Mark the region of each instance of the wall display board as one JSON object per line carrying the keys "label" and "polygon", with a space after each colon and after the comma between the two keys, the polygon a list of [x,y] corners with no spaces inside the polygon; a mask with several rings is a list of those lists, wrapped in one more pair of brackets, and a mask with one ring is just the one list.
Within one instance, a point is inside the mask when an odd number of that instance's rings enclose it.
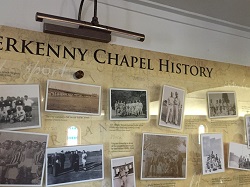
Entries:
{"label": "wall display board", "polygon": [[[250,177],[247,170],[241,170],[228,167],[229,142],[247,145],[244,116],[250,112],[250,99],[248,95],[250,88],[250,67],[229,64],[150,51],[59,36],[2,26],[0,26],[0,85],[25,85],[39,85],[40,93],[40,109],[41,127],[29,128],[16,127],[15,124],[29,124],[29,122],[5,122],[1,118],[0,127],[8,125],[16,131],[49,134],[48,148],[55,148],[70,146],[103,145],[104,167],[104,179],[102,180],[71,184],[68,186],[81,187],[112,187],[111,166],[111,159],[134,156],[135,183],[137,187],[222,186],[250,186]],[[167,156],[163,154],[169,164],[160,165],[156,163],[152,165],[156,176],[160,176],[159,171],[164,175],[163,180],[141,180],[141,175],[142,152],[150,154],[150,148],[146,147],[142,150],[143,133],[153,134],[160,134],[166,137],[172,136],[181,137],[187,137],[188,141],[181,142],[179,137],[178,147]],[[200,133],[222,134],[225,166],[224,172],[202,175],[202,154]],[[125,90],[123,91],[135,90],[135,92],[129,92],[130,97],[123,92],[119,97],[119,104],[134,103],[141,98],[141,103],[147,107],[147,112],[144,107],[141,112],[117,113],[122,119],[116,120],[116,116],[109,113],[114,111],[116,96],[110,97],[110,88]],[[86,93],[81,93],[73,87],[65,90],[54,87],[50,89],[50,103],[63,102],[60,109],[54,109],[58,112],[45,111],[46,104],[47,80],[76,83],[80,89],[84,84],[90,87],[84,89]],[[222,109],[218,112],[224,112],[223,117],[208,117],[209,110],[214,115],[215,109],[213,104],[208,104],[208,92],[225,93],[216,95],[213,99],[226,101],[231,98],[227,93],[234,93],[235,103],[229,110]],[[167,108],[167,101],[169,96],[162,96],[164,88],[181,91],[180,96],[183,107],[180,111],[174,111],[175,106]],[[2,92],[2,86],[0,96],[5,100],[8,95],[14,98],[29,95],[20,90]],[[83,104],[88,109],[74,113],[74,107],[79,106],[79,102],[84,102],[85,97],[90,97],[96,103],[92,105]],[[67,176],[81,180],[81,176],[89,172],[84,170],[77,171],[67,170]],[[89,173],[93,173],[95,164],[87,155],[85,164],[86,168],[90,168]],[[178,160],[180,168],[187,168],[182,178],[178,177]],[[187,159],[179,160],[178,156],[185,147]],[[83,78],[78,79],[72,75],[79,70],[83,71]],[[69,168],[71,162],[69,158],[65,162],[64,168]],[[170,147],[176,142],[172,140],[164,143]],[[66,171],[62,171],[55,180],[60,180]],[[173,119],[181,119],[177,129]],[[90,88],[96,88],[96,93],[89,93]],[[31,110],[30,116],[31,122],[35,119]],[[181,114],[184,109],[183,116],[176,118],[177,114]],[[143,119],[138,120],[137,115],[142,115]],[[227,111],[237,111],[237,113],[227,113]],[[94,111],[90,110],[91,106],[97,109]],[[31,107],[38,108],[37,103]],[[74,103],[70,100],[75,97]],[[100,97],[100,106],[97,104]],[[72,111],[73,113],[64,112],[62,111]],[[145,139],[144,144],[144,145],[149,141]],[[155,175],[149,178],[156,179]],[[168,115],[168,120],[166,123],[166,115]],[[162,147],[164,142],[159,142]],[[146,95],[140,91],[146,91]],[[110,98],[114,99],[111,104]],[[84,164],[80,159],[79,163]],[[83,156],[83,150],[80,151]]]}

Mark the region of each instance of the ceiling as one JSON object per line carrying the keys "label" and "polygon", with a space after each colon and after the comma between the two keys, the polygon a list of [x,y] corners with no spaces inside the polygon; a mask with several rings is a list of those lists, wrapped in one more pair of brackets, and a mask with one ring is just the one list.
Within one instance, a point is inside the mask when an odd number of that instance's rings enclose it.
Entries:
{"label": "ceiling", "polygon": [[245,31],[250,32],[250,0],[149,0],[145,1],[141,0],[125,0],[131,2],[158,9],[167,11],[194,18],[226,26]]}

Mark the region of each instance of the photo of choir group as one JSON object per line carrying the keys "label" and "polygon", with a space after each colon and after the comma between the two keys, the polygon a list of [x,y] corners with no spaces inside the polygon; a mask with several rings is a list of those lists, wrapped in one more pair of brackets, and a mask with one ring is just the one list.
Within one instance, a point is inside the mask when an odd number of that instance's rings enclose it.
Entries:
{"label": "photo of choir group", "polygon": [[141,179],[146,180],[150,180],[155,179],[153,180],[172,179],[185,179],[187,175],[186,173],[187,169],[187,140],[188,140],[187,136],[168,135],[160,134],[155,134],[143,133],[142,157],[141,164]]}
{"label": "photo of choir group", "polygon": [[228,167],[230,168],[242,170],[250,170],[250,149],[248,149],[247,145],[231,142],[230,141],[229,148],[229,154],[228,163],[229,163]]}
{"label": "photo of choir group", "polygon": [[209,116],[210,118],[227,117],[236,117],[237,115],[236,105],[235,98],[235,93],[233,92],[208,92],[208,104]]}
{"label": "photo of choir group", "polygon": [[41,186],[42,182],[45,162],[45,153],[47,146],[48,136],[44,134],[30,133],[19,132],[7,131],[1,131],[0,134],[0,186],[24,185],[27,186]]}
{"label": "photo of choir group", "polygon": [[207,174],[218,173],[223,172],[225,171],[224,162],[224,158],[223,143],[222,134],[201,134],[201,138],[202,156],[202,166],[203,166],[202,170],[204,175]]}
{"label": "photo of choir group", "polygon": [[124,157],[111,159],[112,183],[112,187],[136,187],[135,178],[134,158],[134,156],[131,156],[129,157]]}
{"label": "photo of choir group", "polygon": [[148,109],[147,96],[147,92],[146,90],[142,90],[122,89],[117,89],[111,88],[110,91],[110,120],[147,120],[148,118]]}
{"label": "photo of choir group", "polygon": [[46,182],[47,186],[55,186],[65,184],[69,184],[83,182],[91,181],[100,180],[104,178],[104,164],[103,145],[89,145],[87,146],[74,146],[70,147],[50,148],[47,149],[47,173]]}
{"label": "photo of choir group", "polygon": [[164,85],[162,94],[161,109],[159,121],[159,125],[168,127],[180,129],[181,127],[183,117],[184,107],[184,103],[185,91],[181,89],[169,86]]}
{"label": "photo of choir group", "polygon": [[0,85],[1,92],[0,99],[0,129],[10,129],[12,130],[16,129],[35,128],[40,127],[40,104],[39,89],[39,85]]}

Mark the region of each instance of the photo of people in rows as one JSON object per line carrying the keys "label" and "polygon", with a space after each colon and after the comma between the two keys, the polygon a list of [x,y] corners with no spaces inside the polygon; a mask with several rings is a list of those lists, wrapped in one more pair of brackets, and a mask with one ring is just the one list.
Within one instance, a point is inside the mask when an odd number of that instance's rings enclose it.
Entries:
{"label": "photo of people in rows", "polygon": [[234,93],[214,93],[210,92],[208,95],[209,99],[209,116],[212,117],[226,117],[235,116],[236,114],[235,97]]}
{"label": "photo of people in rows", "polygon": [[210,153],[207,157],[205,171],[206,173],[213,172],[219,170],[223,169],[222,168],[222,166],[221,159],[216,155],[218,154],[214,154],[212,150],[211,155]]}
{"label": "photo of people in rows", "polygon": [[6,140],[0,143],[0,184],[30,184],[28,185],[35,184],[40,184],[41,182],[46,146],[46,142],[34,141],[30,140],[24,141],[14,140],[16,141],[10,140]]}

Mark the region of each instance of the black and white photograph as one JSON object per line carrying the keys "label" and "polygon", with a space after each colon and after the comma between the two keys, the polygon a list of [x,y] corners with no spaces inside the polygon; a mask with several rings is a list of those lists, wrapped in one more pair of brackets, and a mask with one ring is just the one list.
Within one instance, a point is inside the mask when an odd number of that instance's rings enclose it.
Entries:
{"label": "black and white photograph", "polygon": [[235,92],[209,92],[207,93],[208,101],[208,117],[211,118],[218,118],[233,117],[237,117],[237,113],[236,102]]}
{"label": "black and white photograph", "polygon": [[250,148],[250,115],[245,115],[245,120],[246,134],[247,146],[249,150]]}
{"label": "black and white photograph", "polygon": [[209,174],[213,174],[223,172],[225,171],[224,160],[224,156],[223,143],[222,134],[201,134],[201,138],[202,158],[202,167],[203,175]]}
{"label": "black and white photograph", "polygon": [[121,89],[111,88],[110,91],[110,120],[148,120],[148,109],[147,92],[146,90],[126,89]]}
{"label": "black and white photograph", "polygon": [[9,130],[15,130],[33,128],[37,128],[41,127],[40,110],[40,98],[39,85],[0,85],[0,91],[1,89],[0,98],[0,129]]}
{"label": "black and white photograph", "polygon": [[128,157],[124,157],[111,159],[111,163],[112,181],[112,187],[136,187],[135,178],[135,173],[134,160],[134,156],[130,156]]}
{"label": "black and white photograph", "polygon": [[235,142],[230,142],[229,145],[229,151],[228,164],[228,168],[243,170],[250,170],[250,149],[248,149],[247,145],[243,144],[233,143]]}
{"label": "black and white photograph", "polygon": [[41,186],[42,184],[43,177],[45,165],[45,161],[46,151],[48,140],[48,135],[46,134],[31,133],[23,132],[9,131],[1,130],[0,133],[0,186]]}
{"label": "black and white photograph", "polygon": [[54,186],[70,184],[100,180],[104,179],[104,164],[103,145],[86,145],[82,146],[75,146],[52,148],[47,148],[46,173],[46,186]]}
{"label": "black and white photograph", "polygon": [[141,180],[154,180],[177,179],[186,179],[187,175],[187,153],[188,137],[186,136],[175,135],[157,134],[143,133],[142,151],[141,168]]}
{"label": "black and white photograph", "polygon": [[161,107],[159,121],[159,125],[162,126],[179,129],[183,128],[182,127],[182,125],[184,113],[185,94],[185,90],[178,88],[177,88],[170,86],[164,85],[163,88],[162,94]]}
{"label": "black and white photograph", "polygon": [[45,111],[54,112],[58,112],[74,114],[93,115],[101,115],[101,86],[84,84],[69,82],[60,81],[52,80],[48,80],[47,83],[46,100]]}

